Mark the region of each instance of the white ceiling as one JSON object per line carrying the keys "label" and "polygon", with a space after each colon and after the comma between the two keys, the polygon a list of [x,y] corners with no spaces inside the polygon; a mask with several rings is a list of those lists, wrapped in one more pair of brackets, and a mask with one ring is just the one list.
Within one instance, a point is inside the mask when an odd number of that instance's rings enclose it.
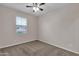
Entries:
{"label": "white ceiling", "polygon": [[65,3],[46,3],[45,5],[39,6],[44,9],[44,11],[40,11],[35,13],[33,12],[32,8],[27,8],[24,6],[28,5],[32,5],[32,3],[3,3],[1,4],[0,5],[8,6],[7,7],[16,9],[21,11],[27,13],[37,16],[40,16],[45,14],[53,10],[58,10],[68,4]]}

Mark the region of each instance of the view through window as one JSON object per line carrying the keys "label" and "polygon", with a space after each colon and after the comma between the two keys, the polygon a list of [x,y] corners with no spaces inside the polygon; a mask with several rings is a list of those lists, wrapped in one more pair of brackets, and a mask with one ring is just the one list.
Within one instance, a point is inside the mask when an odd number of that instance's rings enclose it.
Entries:
{"label": "view through window", "polygon": [[17,16],[16,17],[16,33],[18,34],[22,34],[27,32],[27,19],[23,17]]}

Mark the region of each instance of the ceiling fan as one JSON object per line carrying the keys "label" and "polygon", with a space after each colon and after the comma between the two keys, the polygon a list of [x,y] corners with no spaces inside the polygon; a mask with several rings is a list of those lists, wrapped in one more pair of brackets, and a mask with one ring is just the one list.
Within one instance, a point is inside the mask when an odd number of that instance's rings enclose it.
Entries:
{"label": "ceiling fan", "polygon": [[29,8],[33,8],[33,12],[42,11],[43,11],[43,9],[39,7],[46,4],[44,3],[33,3],[33,5],[31,6],[28,5],[25,7]]}

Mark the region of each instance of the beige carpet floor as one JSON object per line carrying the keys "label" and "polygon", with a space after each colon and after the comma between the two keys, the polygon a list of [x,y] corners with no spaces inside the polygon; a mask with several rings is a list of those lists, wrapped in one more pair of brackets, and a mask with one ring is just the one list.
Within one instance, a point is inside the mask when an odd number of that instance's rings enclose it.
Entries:
{"label": "beige carpet floor", "polygon": [[0,50],[0,56],[79,56],[79,55],[69,51],[56,47],[52,45],[50,45],[46,43],[36,40],[37,41],[33,41],[22,44],[14,46],[1,49]]}

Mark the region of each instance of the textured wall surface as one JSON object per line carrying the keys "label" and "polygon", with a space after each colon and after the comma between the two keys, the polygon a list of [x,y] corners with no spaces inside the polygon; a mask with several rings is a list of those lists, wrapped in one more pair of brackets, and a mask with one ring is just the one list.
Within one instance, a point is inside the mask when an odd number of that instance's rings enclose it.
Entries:
{"label": "textured wall surface", "polygon": [[[30,41],[38,39],[37,38],[37,17],[24,13],[16,10],[12,9],[2,6],[0,6],[0,48],[13,45],[19,44]],[[28,32],[25,34],[21,35],[17,35],[16,32],[16,16],[19,16],[26,17],[28,22]]]}
{"label": "textured wall surface", "polygon": [[39,40],[44,41],[48,43],[62,48],[72,51],[79,53],[79,4],[71,4],[69,5],[68,5],[62,8],[58,11],[53,11],[39,18]]}

